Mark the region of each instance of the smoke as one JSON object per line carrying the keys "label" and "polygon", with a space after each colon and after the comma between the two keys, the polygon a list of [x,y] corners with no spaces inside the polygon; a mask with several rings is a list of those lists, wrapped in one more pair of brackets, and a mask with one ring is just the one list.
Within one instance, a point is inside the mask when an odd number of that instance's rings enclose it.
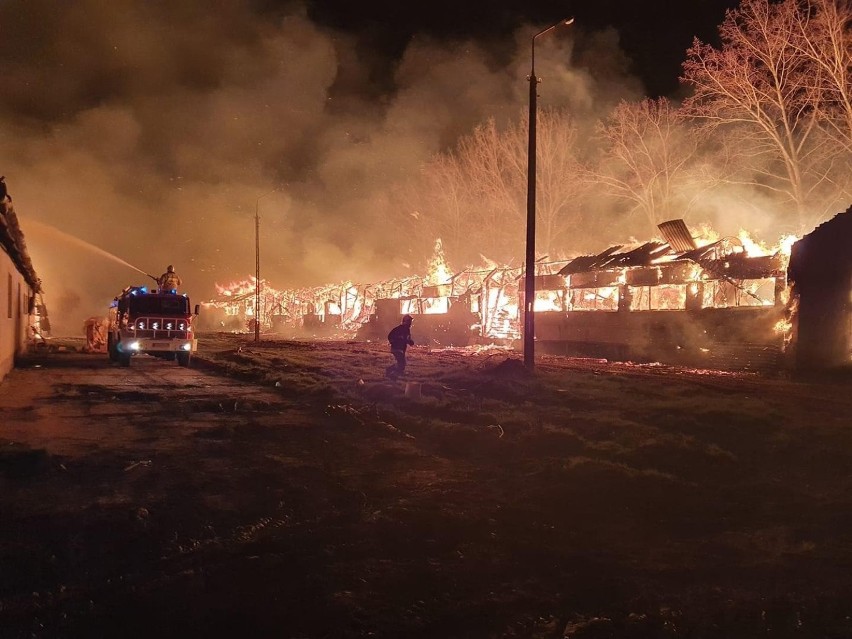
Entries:
{"label": "smoke", "polygon": [[[78,333],[85,317],[103,313],[109,301],[126,285],[144,283],[137,272],[44,233],[29,218],[80,238],[155,276],[172,263],[195,300],[214,296],[214,284],[240,279],[254,271],[255,213],[260,214],[262,276],[278,287],[313,285],[343,279],[378,280],[406,272],[408,263],[419,272],[432,248],[407,246],[393,192],[433,154],[451,148],[456,139],[490,116],[505,122],[526,105],[530,26],[522,27],[506,42],[442,41],[416,36],[394,62],[352,35],[313,23],[303,6],[295,5],[285,14],[262,14],[246,1],[226,0],[211,4],[188,0],[55,3],[51,0],[8,0],[0,5],[4,100],[0,104],[0,172],[6,175],[36,269],[42,280],[55,329]],[[569,105],[590,122],[610,103],[642,94],[612,30],[584,37],[574,26],[542,40],[537,51],[537,73],[545,79],[541,105]]]}

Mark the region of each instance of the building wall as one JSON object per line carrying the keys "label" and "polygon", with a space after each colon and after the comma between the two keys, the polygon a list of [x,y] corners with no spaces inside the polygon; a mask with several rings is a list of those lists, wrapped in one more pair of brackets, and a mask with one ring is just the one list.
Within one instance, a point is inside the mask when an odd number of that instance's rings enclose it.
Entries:
{"label": "building wall", "polygon": [[29,301],[33,294],[32,290],[7,253],[0,247],[0,381],[13,368],[16,355],[22,354],[27,346],[29,315]]}
{"label": "building wall", "polygon": [[840,213],[794,244],[788,273],[794,284],[793,292],[798,298],[798,308],[796,350],[796,366],[800,369],[822,369],[852,366],[852,252],[849,248],[852,243],[852,206],[846,212]]}

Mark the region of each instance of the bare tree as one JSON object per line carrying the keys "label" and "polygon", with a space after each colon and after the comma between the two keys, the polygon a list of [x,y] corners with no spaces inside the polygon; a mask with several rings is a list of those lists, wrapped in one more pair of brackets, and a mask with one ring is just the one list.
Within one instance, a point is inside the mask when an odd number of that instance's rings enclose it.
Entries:
{"label": "bare tree", "polygon": [[461,167],[470,199],[468,235],[475,238],[483,253],[492,258],[509,259],[514,251],[513,233],[523,225],[524,195],[524,172],[519,162],[518,151],[511,138],[512,124],[504,131],[498,130],[494,120],[490,119],[484,124],[476,128],[472,134],[461,139],[454,154]]}
{"label": "bare tree", "polygon": [[816,105],[826,129],[835,142],[844,146],[847,152],[852,153],[852,31],[852,0],[799,0],[798,10],[794,15],[793,29],[790,35],[790,46],[809,61],[814,70],[810,76],[816,98]]}
{"label": "bare tree", "polygon": [[432,158],[430,162],[423,166],[418,180],[416,214],[417,224],[426,230],[429,236],[424,246],[432,245],[436,238],[441,238],[450,252],[458,256],[467,239],[467,217],[470,206],[470,195],[461,164],[456,157],[448,154],[438,154]]}
{"label": "bare tree", "polygon": [[[683,79],[695,90],[684,106],[690,114],[703,120],[709,127],[734,136],[745,167],[752,173],[750,182],[777,195],[793,205],[800,230],[805,230],[821,220],[843,191],[847,179],[841,173],[843,146],[829,144],[819,103],[825,72],[817,68],[810,57],[802,52],[802,28],[808,38],[815,32],[803,26],[802,1],[794,0],[772,3],[767,0],[744,0],[740,8],[728,11],[720,30],[722,47],[717,49],[696,39],[687,53]],[[790,46],[796,40],[800,46]]]}
{"label": "bare tree", "polygon": [[698,174],[695,169],[699,143],[696,132],[686,117],[664,98],[655,100],[647,99],[637,103],[622,101],[613,111],[607,119],[599,124],[597,130],[605,145],[599,162],[591,177],[604,186],[610,194],[628,203],[634,211],[642,212],[654,229],[662,221],[684,215],[690,207]]}
{"label": "bare tree", "polygon": [[[522,118],[501,130],[493,120],[489,120],[461,139],[453,152],[437,155],[423,168],[419,192],[421,200],[419,207],[433,228],[444,231],[446,249],[452,260],[469,262],[482,254],[492,259],[507,261],[522,257],[526,214],[528,128],[526,118]],[[540,254],[558,254],[566,250],[579,214],[579,197],[583,187],[582,174],[576,155],[576,127],[565,111],[543,110],[537,120],[537,248]]]}
{"label": "bare tree", "polygon": [[[588,186],[585,180],[586,172],[580,158],[577,127],[566,111],[544,110],[537,119],[537,174],[536,181],[537,247],[540,254],[556,258],[564,256],[571,245],[576,243],[582,212],[582,198]],[[523,119],[519,127],[514,130],[516,144],[527,145],[528,139],[527,119]]]}

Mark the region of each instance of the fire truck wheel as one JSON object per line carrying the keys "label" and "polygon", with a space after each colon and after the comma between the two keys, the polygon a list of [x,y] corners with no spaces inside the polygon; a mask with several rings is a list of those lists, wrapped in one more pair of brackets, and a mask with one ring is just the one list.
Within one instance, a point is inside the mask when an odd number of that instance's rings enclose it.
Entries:
{"label": "fire truck wheel", "polygon": [[118,359],[119,365],[123,367],[130,367],[131,356],[130,354],[118,353]]}
{"label": "fire truck wheel", "polygon": [[184,367],[188,367],[190,363],[191,359],[191,353],[185,352],[177,353],[177,361],[180,366]]}

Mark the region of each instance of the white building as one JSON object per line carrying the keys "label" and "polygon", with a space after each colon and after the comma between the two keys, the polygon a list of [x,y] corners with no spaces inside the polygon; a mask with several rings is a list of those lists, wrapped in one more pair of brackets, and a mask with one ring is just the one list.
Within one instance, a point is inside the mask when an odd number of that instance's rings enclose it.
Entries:
{"label": "white building", "polygon": [[30,314],[35,294],[40,290],[40,283],[34,271],[14,209],[10,200],[5,198],[0,204],[0,286],[0,381],[14,366],[16,357],[25,352],[28,342],[30,326]]}

